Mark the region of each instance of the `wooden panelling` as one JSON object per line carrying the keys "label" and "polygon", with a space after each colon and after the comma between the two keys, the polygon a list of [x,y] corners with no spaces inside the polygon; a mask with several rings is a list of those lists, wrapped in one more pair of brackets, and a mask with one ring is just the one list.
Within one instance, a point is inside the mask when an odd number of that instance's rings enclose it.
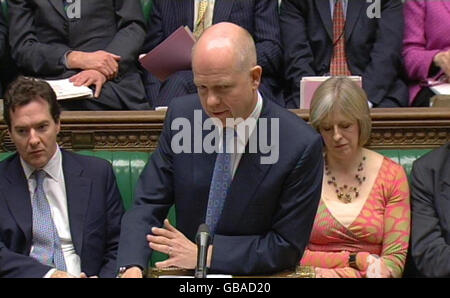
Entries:
{"label": "wooden panelling", "polygon": [[[152,151],[156,148],[159,136],[163,126],[165,112],[159,111],[129,111],[109,112],[86,111],[82,112],[63,112],[61,119],[62,126],[58,141],[62,148],[73,149],[131,151]],[[450,108],[400,108],[396,109],[372,109],[371,113],[372,119],[372,135],[368,147],[375,149],[408,148],[433,148],[438,147],[450,141]],[[14,151],[14,146],[9,136],[6,126],[1,119],[0,126],[0,151]],[[308,110],[291,110],[308,122]]]}

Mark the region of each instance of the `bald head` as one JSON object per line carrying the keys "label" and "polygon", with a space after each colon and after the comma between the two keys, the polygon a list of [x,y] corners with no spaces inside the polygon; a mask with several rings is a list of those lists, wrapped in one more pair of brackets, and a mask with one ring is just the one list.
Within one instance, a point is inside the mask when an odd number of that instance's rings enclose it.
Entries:
{"label": "bald head", "polygon": [[197,59],[204,59],[207,57],[214,59],[222,59],[229,57],[235,64],[236,70],[240,71],[248,69],[257,65],[257,57],[255,44],[252,37],[246,29],[232,23],[223,22],[214,25],[208,28],[201,36],[195,45],[192,51],[192,57],[193,69]]}
{"label": "bald head", "polygon": [[219,23],[204,31],[193,50],[192,65],[194,80],[203,109],[210,117],[218,119],[226,126],[226,119],[247,119],[255,108],[258,101],[258,91],[262,74],[262,68],[257,64],[255,45],[251,36],[245,29],[230,23]]}

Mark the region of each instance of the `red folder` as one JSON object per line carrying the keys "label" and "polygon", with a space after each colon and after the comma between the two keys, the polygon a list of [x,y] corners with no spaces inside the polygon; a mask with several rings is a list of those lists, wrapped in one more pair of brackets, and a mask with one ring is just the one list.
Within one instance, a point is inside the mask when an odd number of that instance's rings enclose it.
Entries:
{"label": "red folder", "polygon": [[142,66],[148,71],[162,81],[166,80],[171,74],[181,70],[191,70],[191,54],[192,48],[195,42],[195,38],[189,28],[181,26],[156,47],[139,60]]}

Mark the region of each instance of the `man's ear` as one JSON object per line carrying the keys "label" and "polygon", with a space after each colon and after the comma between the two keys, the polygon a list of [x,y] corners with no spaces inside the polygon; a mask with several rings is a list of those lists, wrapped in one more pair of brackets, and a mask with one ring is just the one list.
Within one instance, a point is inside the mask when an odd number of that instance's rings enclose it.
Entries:
{"label": "man's ear", "polygon": [[263,71],[261,66],[257,65],[258,66],[254,66],[251,70],[251,74],[253,89],[256,90],[258,89],[260,84],[262,75],[262,71]]}

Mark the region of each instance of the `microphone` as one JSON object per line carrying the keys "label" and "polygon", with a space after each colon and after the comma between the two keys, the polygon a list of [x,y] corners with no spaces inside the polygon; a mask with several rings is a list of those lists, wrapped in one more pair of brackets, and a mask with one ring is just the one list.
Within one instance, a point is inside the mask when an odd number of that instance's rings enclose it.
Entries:
{"label": "microphone", "polygon": [[207,258],[208,248],[211,242],[211,237],[209,231],[209,227],[204,223],[199,226],[196,236],[196,242],[198,250],[197,259],[197,265],[195,269],[195,278],[206,278],[207,272],[207,268],[206,264],[207,262]]}

